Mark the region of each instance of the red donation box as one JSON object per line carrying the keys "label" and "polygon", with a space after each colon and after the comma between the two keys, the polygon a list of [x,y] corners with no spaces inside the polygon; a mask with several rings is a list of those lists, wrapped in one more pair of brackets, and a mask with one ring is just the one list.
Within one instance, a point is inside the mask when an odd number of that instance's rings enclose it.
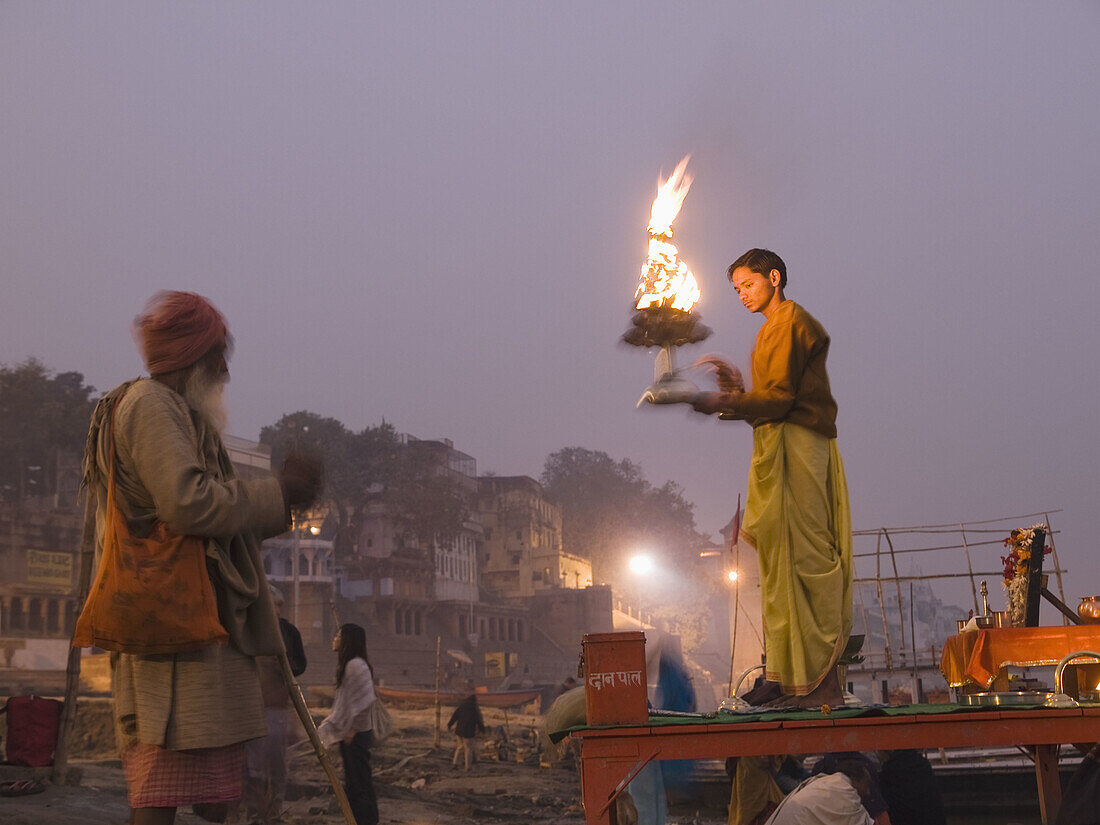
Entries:
{"label": "red donation box", "polygon": [[587,720],[587,725],[610,725],[628,723],[646,723],[649,717],[648,707],[645,650],[645,636],[643,632],[584,634],[582,642]]}

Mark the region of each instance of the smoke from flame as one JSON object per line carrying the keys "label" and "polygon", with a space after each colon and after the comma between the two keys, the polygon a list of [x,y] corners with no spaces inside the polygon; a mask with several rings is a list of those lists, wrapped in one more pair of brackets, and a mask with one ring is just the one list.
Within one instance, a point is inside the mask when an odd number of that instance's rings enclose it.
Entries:
{"label": "smoke from flame", "polygon": [[686,172],[689,155],[684,157],[667,180],[659,183],[657,194],[652,206],[649,227],[650,238],[647,258],[641,269],[641,281],[636,293],[636,308],[665,307],[690,312],[701,293],[695,278],[683,261],[679,261],[677,247],[671,243],[672,225],[682,206],[693,180]]}

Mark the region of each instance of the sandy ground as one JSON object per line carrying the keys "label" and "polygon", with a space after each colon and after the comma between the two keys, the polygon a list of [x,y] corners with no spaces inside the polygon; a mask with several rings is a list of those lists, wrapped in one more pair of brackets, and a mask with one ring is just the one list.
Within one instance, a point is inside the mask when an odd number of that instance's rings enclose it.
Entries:
{"label": "sandy ground", "polygon": [[[394,734],[372,752],[382,822],[416,825],[464,823],[583,823],[576,769],[540,766],[534,731],[539,717],[509,712],[507,720],[509,739],[517,746],[508,761],[499,761],[488,734],[478,739],[479,762],[467,773],[450,765],[454,740],[444,731],[440,749],[433,749],[435,711],[391,709],[397,728]],[[106,700],[82,700],[71,764],[79,773],[79,785],[47,786],[46,792],[33,796],[0,799],[0,823],[10,825],[115,825],[128,821],[124,781],[111,736],[109,710]],[[283,821],[289,825],[334,825],[343,821],[316,757],[310,752],[291,753],[290,777]],[[483,709],[490,731],[506,723],[503,710]],[[0,768],[0,779],[24,777],[30,769]],[[203,822],[186,808],[176,817],[179,823]],[[451,710],[444,708],[444,725]]]}

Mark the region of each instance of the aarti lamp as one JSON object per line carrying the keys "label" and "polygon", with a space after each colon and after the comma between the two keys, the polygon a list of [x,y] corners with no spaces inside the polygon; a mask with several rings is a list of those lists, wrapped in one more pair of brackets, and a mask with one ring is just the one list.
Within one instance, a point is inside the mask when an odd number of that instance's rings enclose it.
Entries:
{"label": "aarti lamp", "polygon": [[648,231],[650,236],[647,257],[641,268],[640,281],[636,291],[631,328],[621,337],[625,343],[645,348],[660,347],[655,360],[655,380],[643,393],[638,403],[665,404],[689,402],[699,394],[699,388],[675,369],[673,359],[674,348],[704,340],[712,333],[693,309],[701,294],[696,280],[684,261],[678,260],[678,249],[672,242],[672,224],[680,210],[693,180],[685,173],[690,156],[686,156],[667,179],[659,183],[657,195],[653,203]]}

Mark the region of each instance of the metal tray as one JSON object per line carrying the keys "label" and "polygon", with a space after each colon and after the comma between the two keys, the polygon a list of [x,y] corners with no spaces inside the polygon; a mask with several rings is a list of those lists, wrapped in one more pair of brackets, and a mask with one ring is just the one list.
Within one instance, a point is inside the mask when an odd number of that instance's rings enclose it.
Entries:
{"label": "metal tray", "polygon": [[973,706],[1006,706],[1041,705],[1053,694],[1049,691],[1011,691],[1007,692],[982,692],[962,695],[959,700],[959,704]]}

